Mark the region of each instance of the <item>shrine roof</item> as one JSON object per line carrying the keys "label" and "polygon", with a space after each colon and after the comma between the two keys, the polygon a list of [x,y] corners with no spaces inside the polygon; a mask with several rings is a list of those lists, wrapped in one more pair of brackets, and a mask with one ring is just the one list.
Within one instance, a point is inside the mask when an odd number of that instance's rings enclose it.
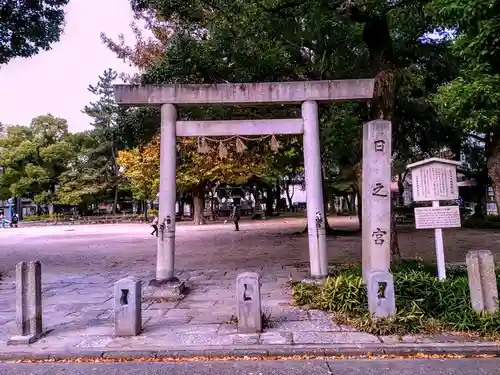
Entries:
{"label": "shrine roof", "polygon": [[409,164],[407,166],[408,169],[412,169],[416,167],[421,167],[428,164],[434,163],[445,164],[449,165],[460,166],[462,163],[458,161],[440,158],[434,157],[432,157],[424,160]]}

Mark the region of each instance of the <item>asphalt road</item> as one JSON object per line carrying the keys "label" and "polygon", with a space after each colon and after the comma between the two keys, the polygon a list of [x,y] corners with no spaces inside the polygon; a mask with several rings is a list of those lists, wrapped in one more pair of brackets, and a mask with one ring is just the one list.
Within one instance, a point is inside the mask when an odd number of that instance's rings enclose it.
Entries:
{"label": "asphalt road", "polygon": [[257,361],[249,362],[243,361],[221,362],[217,361],[207,362],[167,363],[110,363],[104,364],[88,363],[56,364],[0,364],[0,375],[94,375],[98,374],[109,375],[215,375],[304,375],[308,374],[321,375],[496,375],[500,373],[500,359],[450,359],[444,360],[428,359],[407,359],[405,360],[381,360],[319,361]]}

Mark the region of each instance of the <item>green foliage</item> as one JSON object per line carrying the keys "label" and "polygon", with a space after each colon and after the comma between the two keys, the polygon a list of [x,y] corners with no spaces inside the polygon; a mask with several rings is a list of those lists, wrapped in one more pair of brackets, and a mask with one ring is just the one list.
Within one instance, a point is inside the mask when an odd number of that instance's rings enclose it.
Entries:
{"label": "green foliage", "polygon": [[104,197],[108,185],[106,177],[107,165],[107,157],[100,152],[100,143],[99,139],[94,132],[88,131],[71,135],[69,141],[74,152],[73,157],[67,159],[68,169],[60,175],[60,186],[57,192],[57,202],[62,204],[75,205],[87,205],[93,203],[99,198]]}
{"label": "green foliage", "polygon": [[500,229],[500,215],[488,215],[484,218],[482,218],[471,216],[465,220],[462,226],[466,228],[481,229]]}
{"label": "green foliage", "polygon": [[122,169],[122,173],[126,178],[132,192],[133,196],[136,200],[142,200],[150,201],[155,199],[159,191],[160,175],[159,167],[160,161],[160,147],[159,138],[156,138],[148,144],[148,145],[130,150],[124,150],[119,152],[117,161]]}
{"label": "green foliage", "polygon": [[479,314],[471,309],[467,277],[464,271],[457,270],[449,272],[446,281],[439,281],[435,274],[435,268],[418,260],[410,260],[393,266],[392,271],[394,278],[397,313],[393,318],[372,318],[368,310],[367,292],[361,276],[361,268],[356,265],[334,268],[332,274],[322,286],[315,284],[293,283],[293,297],[296,304],[300,306],[306,305],[333,313],[336,323],[353,325],[357,329],[380,335],[399,335],[423,333],[434,333],[442,331],[477,333],[482,336],[497,336],[500,332],[500,312],[492,314]]}
{"label": "green foliage", "polygon": [[64,20],[64,7],[70,0],[14,1],[16,0],[0,1],[0,65],[7,63],[13,58],[18,57],[30,57],[42,50],[49,50],[50,44],[58,41],[63,28]]}
{"label": "green foliage", "polygon": [[52,214],[46,214],[29,216],[24,216],[23,219],[25,221],[31,221],[29,222],[37,221],[56,220],[60,220],[65,218],[65,215],[61,213],[56,213]]}
{"label": "green foliage", "polygon": [[225,145],[228,151],[228,156],[221,158],[217,147],[212,147],[208,153],[203,154],[198,152],[196,139],[192,138],[185,138],[178,141],[180,152],[180,164],[177,169],[177,183],[181,188],[190,189],[199,186],[204,186],[208,183],[222,183],[238,185],[243,184],[253,177],[264,178],[268,169],[270,163],[269,158],[269,153],[259,152],[259,145],[248,145],[251,147],[245,153],[238,153],[233,145],[226,142]]}
{"label": "green foliage", "polygon": [[12,196],[23,196],[32,198],[38,203],[50,203],[54,201],[54,195],[56,188],[60,181],[60,174],[66,172],[67,160],[75,155],[69,140],[68,126],[66,120],[56,117],[49,115],[39,116],[33,119],[29,127],[19,126],[9,126],[6,130],[6,136],[0,140],[0,166],[4,170],[0,177],[0,199],[6,199]]}
{"label": "green foliage", "polygon": [[[389,17],[392,40],[380,42],[380,50],[394,50],[394,63],[398,68],[399,80],[396,89],[393,122],[395,155],[405,163],[411,158],[430,153],[448,143],[455,134],[439,120],[428,99],[429,93],[435,92],[437,87],[454,76],[454,60],[450,58],[449,40],[430,40],[425,35],[434,29],[433,21],[424,10],[425,1],[404,1],[391,3],[378,1],[318,1],[306,0],[294,3],[283,1],[218,1],[212,4],[196,0],[189,0],[181,3],[170,0],[132,0],[135,11],[152,11],[160,20],[176,20],[172,35],[164,46],[164,55],[146,68],[140,78],[142,83],[207,83],[359,78],[372,77],[378,72],[377,61],[369,47],[366,28],[380,18]],[[326,181],[325,199],[332,193],[341,194],[355,191],[361,156],[360,144],[362,125],[372,118],[371,107],[365,103],[322,104],[320,111],[323,169]],[[276,157],[265,178],[272,181],[282,177],[292,178],[301,173],[302,148],[283,141],[284,151]],[[277,108],[270,106],[265,109],[239,109],[237,115],[249,118],[296,117],[296,108]],[[182,114],[190,118],[235,118],[236,111],[193,110],[189,109]]]}
{"label": "green foliage", "polygon": [[72,135],[71,140],[72,147],[76,152],[71,160],[67,160],[70,168],[61,175],[61,185],[58,191],[57,198],[59,203],[75,205],[87,205],[94,202],[99,198],[113,196],[116,204],[118,192],[122,184],[122,180],[117,162],[117,156],[120,143],[120,122],[122,111],[114,102],[113,84],[117,77],[117,73],[111,69],[106,69],[100,77],[96,85],[89,85],[88,91],[97,96],[98,100],[85,107],[83,112],[92,118],[93,130]]}
{"label": "green foliage", "polygon": [[459,77],[447,85],[440,88],[438,94],[433,97],[434,102],[442,114],[450,121],[461,126],[464,132],[472,132],[485,133],[490,132],[490,129],[497,127],[500,121],[500,110],[497,105],[500,99],[500,75],[494,75],[477,72],[469,72],[463,77]]}
{"label": "green foliage", "polygon": [[500,8],[498,1],[467,0],[433,0],[428,6],[428,10],[439,22],[442,28],[452,28],[455,33],[451,50],[460,62],[460,72],[457,78],[442,86],[439,91],[432,99],[441,114],[455,129],[454,133],[462,136],[462,144],[472,170],[476,172],[475,178],[478,182],[478,189],[484,189],[486,184],[492,183],[497,205],[500,205],[500,114],[498,104],[500,88],[500,70],[498,62],[500,57],[500,20],[497,15]]}
{"label": "green foliage", "polygon": [[467,60],[471,67],[482,70],[483,68],[490,69],[494,72],[500,72],[498,65],[500,54],[500,45],[499,32],[500,20],[497,16],[500,10],[500,4],[496,1],[472,0],[433,0],[428,7],[431,12],[437,17],[442,26],[455,29],[456,38],[456,50],[459,55]]}

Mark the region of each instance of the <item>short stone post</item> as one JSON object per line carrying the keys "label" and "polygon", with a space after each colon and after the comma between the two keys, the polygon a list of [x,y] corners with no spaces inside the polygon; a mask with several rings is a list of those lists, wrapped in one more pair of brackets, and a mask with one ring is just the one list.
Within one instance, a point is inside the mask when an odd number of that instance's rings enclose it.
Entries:
{"label": "short stone post", "polygon": [[471,302],[473,310],[480,312],[481,311],[494,312],[498,310],[498,290],[496,280],[494,259],[490,250],[480,250],[478,251],[469,251],[466,256],[466,260]]}
{"label": "short stone post", "polygon": [[368,304],[370,313],[375,317],[388,317],[394,315],[396,312],[394,283],[392,273],[381,271],[375,271],[370,274],[367,286],[368,290]]}
{"label": "short stone post", "polygon": [[260,281],[260,277],[258,273],[250,272],[246,272],[237,276],[236,282],[237,296],[237,307],[238,329],[238,333],[258,333],[262,331],[262,317],[261,304]]}
{"label": "short stone post", "polygon": [[115,283],[114,290],[115,329],[115,336],[136,336],[141,332],[142,328],[142,289],[141,291],[142,284],[139,278],[133,277],[126,277]]}
{"label": "short stone post", "polygon": [[33,343],[44,335],[42,319],[42,299],[41,276],[41,263],[38,261],[21,261],[16,266],[16,319],[18,335],[14,336],[7,341],[8,345],[24,345]]}

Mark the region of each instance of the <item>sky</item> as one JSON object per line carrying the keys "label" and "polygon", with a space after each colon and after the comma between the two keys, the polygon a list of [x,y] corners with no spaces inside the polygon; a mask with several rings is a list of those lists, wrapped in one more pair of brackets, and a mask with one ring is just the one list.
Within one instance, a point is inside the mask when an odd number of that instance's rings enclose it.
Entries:
{"label": "sky", "polygon": [[59,42],[53,44],[51,50],[42,52],[30,58],[12,60],[7,64],[0,66],[0,122],[13,125],[28,125],[34,117],[48,113],[68,120],[68,125],[71,132],[83,131],[90,127],[91,119],[80,111],[91,101],[95,101],[96,97],[87,90],[89,84],[96,84],[99,76],[105,69],[112,68],[120,72],[133,72],[134,70],[115,56],[100,40],[100,33],[103,32],[114,39],[123,32],[126,42],[133,44],[134,38],[129,26],[133,18],[128,0],[71,0],[66,7],[66,25]]}

